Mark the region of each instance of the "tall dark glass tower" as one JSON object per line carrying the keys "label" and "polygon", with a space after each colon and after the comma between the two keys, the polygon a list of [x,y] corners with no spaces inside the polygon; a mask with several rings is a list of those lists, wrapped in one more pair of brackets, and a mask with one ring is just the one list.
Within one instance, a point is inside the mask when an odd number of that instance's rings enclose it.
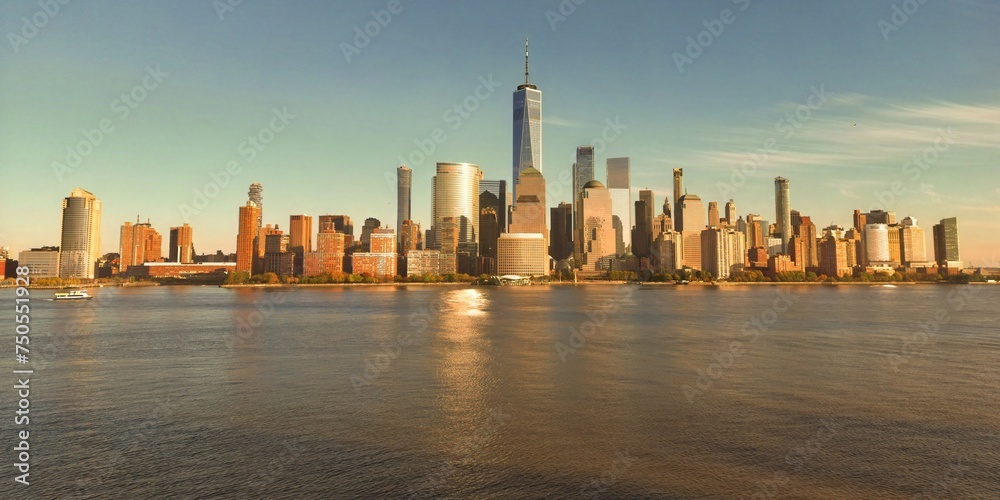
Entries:
{"label": "tall dark glass tower", "polygon": [[528,42],[526,38],[525,55],[525,83],[518,86],[513,95],[513,158],[512,181],[515,204],[517,199],[516,184],[522,170],[529,167],[533,167],[542,173],[542,92],[529,81],[528,52]]}
{"label": "tall dark glass tower", "polygon": [[396,232],[397,238],[401,241],[403,232],[402,231],[403,222],[407,220],[411,220],[411,199],[412,177],[412,170],[403,165],[397,168],[397,209]]}

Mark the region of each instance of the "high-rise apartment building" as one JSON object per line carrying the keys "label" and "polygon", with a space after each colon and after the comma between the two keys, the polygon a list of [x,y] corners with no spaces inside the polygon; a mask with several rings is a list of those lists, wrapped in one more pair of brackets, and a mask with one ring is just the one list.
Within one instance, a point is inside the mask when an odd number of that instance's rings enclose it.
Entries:
{"label": "high-rise apartment building", "polygon": [[778,177],[775,180],[775,200],[777,228],[782,242],[782,252],[788,254],[788,243],[794,234],[791,218],[790,189],[788,179]]}
{"label": "high-rise apartment building", "polygon": [[303,276],[315,276],[328,273],[335,275],[344,273],[344,263],[346,252],[346,235],[337,231],[331,220],[320,223],[320,229],[316,241],[316,251],[305,253],[303,260]]}
{"label": "high-rise apartment building", "polygon": [[734,229],[714,227],[709,227],[701,232],[701,261],[704,270],[709,272],[718,279],[726,279],[734,272],[738,272],[744,270],[747,252],[745,236]]}
{"label": "high-rise apartment building", "polygon": [[367,274],[380,279],[393,279],[397,273],[397,262],[396,239],[395,231],[390,228],[377,228],[370,234],[369,252],[353,253],[352,258],[353,273],[358,274]]}
{"label": "high-rise apartment building", "polygon": [[423,233],[420,224],[410,220],[405,220],[402,225],[402,233],[399,238],[400,240],[400,246],[398,249],[398,253],[405,256],[407,251],[423,249]]}
{"label": "high-rise apartment building", "polygon": [[237,240],[237,262],[236,271],[241,272],[252,272],[254,267],[255,260],[258,258],[257,245],[259,230],[258,223],[260,219],[260,210],[256,203],[251,200],[245,205],[240,207],[239,212],[239,220]]}
{"label": "high-rise apartment building", "polygon": [[141,223],[137,220],[136,225],[126,221],[122,226],[120,231],[119,262],[119,268],[121,272],[125,272],[129,266],[136,266],[148,262],[156,262],[162,259],[162,236],[148,223]]}
{"label": "high-rise apartment building", "polygon": [[[542,158],[542,92],[534,85],[530,83],[528,61],[528,44],[526,39],[525,56],[525,82],[517,87],[513,95],[513,157],[512,182],[516,182],[521,172],[528,167],[532,167],[539,171],[543,171]],[[518,193],[516,184],[514,190],[515,204]]]}
{"label": "high-rise apartment building", "polygon": [[293,253],[294,268],[292,272],[296,275],[303,275],[304,255],[313,251],[312,250],[313,218],[308,215],[291,215],[289,227],[289,251]]}
{"label": "high-rise apartment building", "polygon": [[170,228],[169,241],[169,261],[184,264],[194,263],[193,230],[189,224],[183,224],[182,226]]}
{"label": "high-rise apartment building", "polygon": [[318,217],[319,228],[321,232],[326,228],[330,228],[345,235],[345,245],[348,250],[354,245],[354,227],[350,217],[346,215],[322,215]]}
{"label": "high-rise apartment building", "polygon": [[263,267],[262,271],[265,273],[273,273],[281,277],[285,277],[293,275],[294,271],[294,254],[289,251],[290,241],[290,235],[284,233],[276,227],[267,226],[263,229],[265,244],[265,253],[263,259]]}
{"label": "high-rise apartment building", "polygon": [[93,279],[95,275],[97,262],[100,257],[100,227],[102,204],[93,194],[77,187],[62,201],[62,214],[59,277]]}

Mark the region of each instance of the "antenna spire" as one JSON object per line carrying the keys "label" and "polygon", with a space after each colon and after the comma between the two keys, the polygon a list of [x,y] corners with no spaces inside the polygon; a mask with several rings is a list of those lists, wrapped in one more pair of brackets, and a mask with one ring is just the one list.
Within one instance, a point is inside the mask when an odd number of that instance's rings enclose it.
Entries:
{"label": "antenna spire", "polygon": [[526,37],[525,44],[525,84],[528,85],[529,83],[529,42],[528,37]]}

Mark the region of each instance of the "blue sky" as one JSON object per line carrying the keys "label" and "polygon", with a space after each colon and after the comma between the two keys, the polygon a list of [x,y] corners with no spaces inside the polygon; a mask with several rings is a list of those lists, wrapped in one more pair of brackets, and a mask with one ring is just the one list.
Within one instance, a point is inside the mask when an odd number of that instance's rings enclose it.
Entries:
{"label": "blue sky", "polygon": [[[343,49],[391,2],[245,2],[220,14],[211,0],[167,2],[71,2],[50,16],[35,2],[5,2],[0,8],[0,27],[7,43],[0,47],[0,165],[7,188],[0,202],[0,243],[15,250],[58,243],[61,198],[80,186],[103,200],[102,251],[118,251],[118,229],[125,220],[149,219],[161,233],[190,219],[198,252],[234,251],[238,210],[252,181],[264,183],[265,222],[287,226],[289,214],[347,213],[360,224],[367,216],[394,225],[395,192],[389,181],[396,167],[441,129],[444,138],[422,162],[405,161],[414,171],[414,217],[426,226],[430,219],[430,183],[436,161],[460,161],[481,164],[488,179],[509,177],[511,158],[511,93],[523,77],[523,38],[532,38],[532,81],[544,92],[543,172],[551,186],[570,170],[576,146],[613,138],[598,156],[598,178],[603,180],[605,158],[631,156],[634,187],[655,189],[658,207],[670,190],[671,168],[684,167],[687,190],[709,201],[735,200],[739,212],[774,218],[773,177],[790,178],[792,205],[820,225],[850,225],[852,210],[886,206],[901,218],[913,214],[927,230],[940,218],[958,216],[964,260],[987,265],[1000,244],[1000,88],[1000,1],[972,0],[798,2],[794,1],[716,0],[695,2],[609,1],[402,2],[383,28],[347,60]],[[195,194],[233,162],[241,170],[203,205]],[[273,124],[282,129],[251,159],[245,140]],[[82,140],[89,153],[71,170],[54,169]],[[551,188],[550,205],[569,199],[568,186]],[[144,96],[125,116],[121,94]],[[83,131],[109,129],[98,142]],[[615,134],[606,129],[609,121],[623,125]],[[733,176],[741,164],[750,176]]]}

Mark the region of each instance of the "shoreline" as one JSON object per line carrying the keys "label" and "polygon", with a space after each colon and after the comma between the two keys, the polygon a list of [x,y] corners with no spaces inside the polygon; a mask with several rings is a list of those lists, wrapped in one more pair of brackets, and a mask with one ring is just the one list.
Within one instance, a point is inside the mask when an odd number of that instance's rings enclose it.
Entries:
{"label": "shoreline", "polygon": [[[692,282],[685,284],[670,282],[585,281],[564,281],[528,285],[524,286],[555,286],[559,287],[576,286],[641,286],[664,287],[696,286],[705,287],[756,287],[779,286],[882,286],[890,285],[896,287],[943,285],[1000,285],[1000,283],[977,282],[961,283],[939,282]],[[373,283],[365,283],[279,284],[218,284],[145,282],[123,285],[62,285],[28,286],[29,290],[50,290],[112,288],[128,288],[206,286],[227,289],[296,288],[367,287],[446,287],[450,286],[483,287],[498,287],[494,285],[482,285],[466,282],[410,283],[405,282]],[[1,285],[0,289],[16,288],[12,285]]]}

